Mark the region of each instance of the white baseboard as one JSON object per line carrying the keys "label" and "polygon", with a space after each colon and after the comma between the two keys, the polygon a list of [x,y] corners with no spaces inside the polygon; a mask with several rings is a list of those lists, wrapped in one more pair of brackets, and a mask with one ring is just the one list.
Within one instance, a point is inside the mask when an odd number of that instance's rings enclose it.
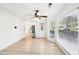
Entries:
{"label": "white baseboard", "polygon": [[59,42],[56,42],[57,46],[67,55],[72,55],[63,47],[62,46]]}

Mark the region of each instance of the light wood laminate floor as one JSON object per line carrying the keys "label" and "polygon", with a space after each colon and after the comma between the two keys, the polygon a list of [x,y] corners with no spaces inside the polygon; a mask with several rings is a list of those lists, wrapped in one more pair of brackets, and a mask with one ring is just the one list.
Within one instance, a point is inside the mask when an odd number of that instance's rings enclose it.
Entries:
{"label": "light wood laminate floor", "polygon": [[64,55],[64,54],[60,48],[54,43],[45,39],[36,39],[38,38],[32,39],[30,36],[29,38],[25,38],[17,42],[12,45],[1,51],[0,52],[1,55]]}

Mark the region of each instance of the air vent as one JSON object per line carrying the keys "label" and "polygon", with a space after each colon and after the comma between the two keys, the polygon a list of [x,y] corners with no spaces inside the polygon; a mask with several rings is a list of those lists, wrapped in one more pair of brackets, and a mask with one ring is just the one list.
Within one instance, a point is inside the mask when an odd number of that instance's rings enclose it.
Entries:
{"label": "air vent", "polygon": [[52,3],[50,3],[49,2],[48,7],[51,7],[52,5]]}

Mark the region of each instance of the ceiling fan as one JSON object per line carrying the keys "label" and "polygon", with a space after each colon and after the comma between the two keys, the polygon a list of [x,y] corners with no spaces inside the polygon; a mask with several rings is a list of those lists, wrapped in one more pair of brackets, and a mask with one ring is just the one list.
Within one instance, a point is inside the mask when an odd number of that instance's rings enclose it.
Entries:
{"label": "ceiling fan", "polygon": [[39,18],[39,19],[43,18],[47,18],[47,16],[43,15],[39,15],[39,10],[35,10],[34,16],[33,14],[31,18]]}

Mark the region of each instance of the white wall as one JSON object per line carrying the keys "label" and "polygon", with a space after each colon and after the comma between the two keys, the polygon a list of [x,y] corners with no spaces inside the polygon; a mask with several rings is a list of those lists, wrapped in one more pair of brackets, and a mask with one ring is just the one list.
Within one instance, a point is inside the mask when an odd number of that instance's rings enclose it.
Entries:
{"label": "white wall", "polygon": [[28,21],[26,21],[26,35],[28,35],[28,34],[31,30],[32,22]]}
{"label": "white wall", "polygon": [[50,37],[50,24],[51,18],[49,16],[47,19],[46,29],[47,27],[46,32],[47,30],[47,40],[51,40]]}
{"label": "white wall", "polygon": [[50,37],[50,33],[51,27],[51,22],[55,19],[51,17],[53,16],[49,16],[47,19],[46,27],[47,39],[48,40],[52,41],[53,42],[57,41],[56,40],[56,38],[54,37]]}
{"label": "white wall", "polygon": [[46,28],[45,30],[46,23],[44,21],[43,24],[44,22],[43,26],[43,30],[41,30],[41,24],[40,23],[42,22],[40,22],[36,24],[35,29],[35,33],[37,38],[41,38],[39,37],[44,38],[46,37],[46,33],[45,35],[46,32]]}
{"label": "white wall", "polygon": [[[0,9],[0,50],[1,50],[7,47],[12,44],[21,39],[25,36],[25,25],[24,20],[23,20],[19,18],[17,18],[17,17],[12,15],[7,12]],[[17,26],[17,29],[14,28],[14,26]]]}

